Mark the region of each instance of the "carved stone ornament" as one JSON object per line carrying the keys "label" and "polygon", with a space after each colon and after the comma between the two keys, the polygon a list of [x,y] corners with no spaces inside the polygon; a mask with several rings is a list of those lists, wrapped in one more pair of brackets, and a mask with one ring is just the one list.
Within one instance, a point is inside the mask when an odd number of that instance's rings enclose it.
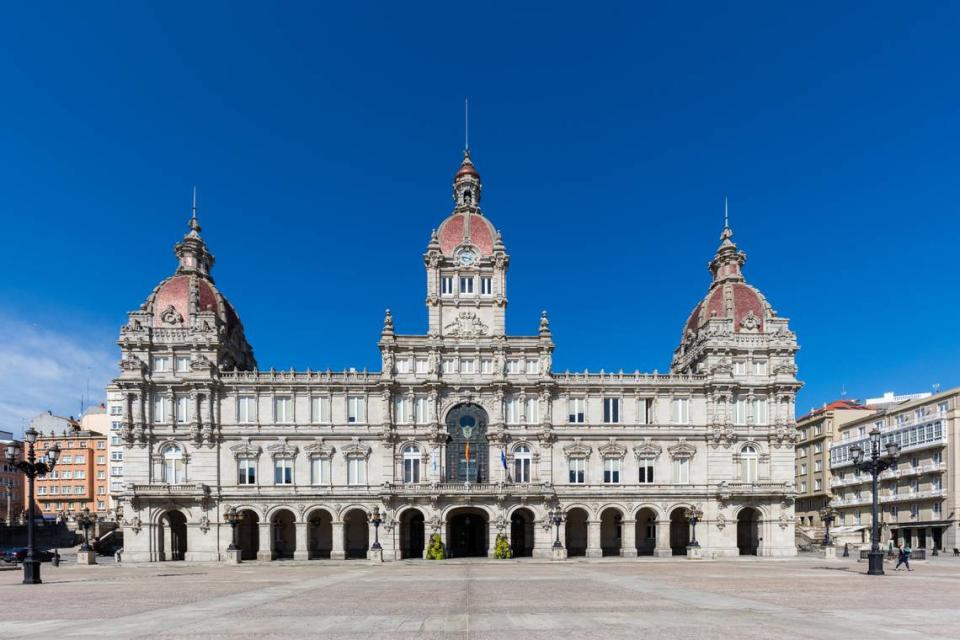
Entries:
{"label": "carved stone ornament", "polygon": [[644,440],[633,448],[634,454],[637,459],[657,458],[662,452],[662,448],[659,444],[655,443],[649,438],[644,438]]}
{"label": "carved stone ornament", "polygon": [[489,330],[488,326],[481,321],[475,312],[468,311],[464,311],[459,313],[453,321],[444,326],[444,332],[446,335],[462,337],[474,337],[487,335]]}
{"label": "carved stone ornament", "polygon": [[693,445],[687,442],[685,437],[680,437],[676,443],[668,447],[668,451],[672,459],[683,458],[690,458],[694,456],[696,452],[696,447]]}
{"label": "carved stone ornament", "polygon": [[598,452],[605,458],[617,458],[622,459],[625,455],[627,451],[626,447],[616,442],[615,438],[610,438],[608,442],[598,447]]}
{"label": "carved stone ornament", "polygon": [[123,522],[124,528],[128,528],[135,534],[139,534],[142,528],[142,522],[139,516],[135,515],[131,520]]}
{"label": "carved stone ornament", "polygon": [[199,528],[201,532],[205,534],[209,531],[210,527],[210,521],[208,516],[205,512],[201,517],[199,523]]}
{"label": "carved stone ornament", "polygon": [[742,328],[748,331],[753,331],[759,328],[760,324],[760,320],[753,312],[753,310],[749,310],[745,316],[741,319],[740,324]]}
{"label": "carved stone ornament", "polygon": [[267,450],[273,458],[294,458],[298,452],[298,448],[295,446],[288,443],[286,437],[279,437],[277,443],[267,446]]}
{"label": "carved stone ornament", "polygon": [[592,448],[582,443],[580,437],[574,437],[572,443],[563,447],[563,452],[567,458],[584,458],[589,457],[592,452]]}
{"label": "carved stone ornament", "polygon": [[722,444],[726,448],[736,442],[737,438],[736,432],[729,424],[713,424],[709,438],[714,448],[716,448]]}
{"label": "carved stone ornament", "polygon": [[793,445],[798,439],[799,435],[795,427],[791,427],[785,424],[781,423],[775,426],[771,431],[770,436],[770,440],[776,448],[786,445]]}
{"label": "carved stone ornament", "polygon": [[546,425],[536,434],[541,447],[547,448],[551,448],[556,441],[557,437],[553,429]]}
{"label": "carved stone ornament", "polygon": [[132,354],[130,354],[121,360],[120,364],[120,368],[125,371],[130,371],[141,372],[145,370],[145,364],[140,358]]}
{"label": "carved stone ornament", "polygon": [[781,512],[778,523],[782,530],[788,528],[790,520],[785,512]]}
{"label": "carved stone ornament", "polygon": [[726,525],[726,519],[723,513],[719,512],[716,521],[716,525],[718,529],[722,531]]}
{"label": "carved stone ornament", "polygon": [[315,458],[325,458],[329,459],[335,451],[334,447],[325,444],[323,437],[317,437],[314,441],[304,446],[303,448],[308,457]]}
{"label": "carved stone ornament", "polygon": [[353,437],[351,443],[342,448],[342,454],[348,458],[368,458],[372,451],[371,447],[364,445],[359,442],[359,438]]}
{"label": "carved stone ornament", "polygon": [[231,446],[230,449],[235,458],[258,458],[263,450],[259,445],[251,444],[249,438],[243,438],[240,443]]}
{"label": "carved stone ornament", "polygon": [[160,314],[160,319],[164,324],[173,325],[177,325],[183,323],[183,317],[172,304],[166,307]]}

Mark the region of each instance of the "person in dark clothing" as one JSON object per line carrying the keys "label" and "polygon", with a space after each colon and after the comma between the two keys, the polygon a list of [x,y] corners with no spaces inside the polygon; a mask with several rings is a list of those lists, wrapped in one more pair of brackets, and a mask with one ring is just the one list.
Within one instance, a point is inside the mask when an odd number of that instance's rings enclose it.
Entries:
{"label": "person in dark clothing", "polygon": [[905,565],[908,571],[912,571],[909,564],[909,558],[912,553],[912,549],[909,543],[899,549],[899,555],[897,564],[895,568],[896,571],[900,570],[900,566],[901,564]]}

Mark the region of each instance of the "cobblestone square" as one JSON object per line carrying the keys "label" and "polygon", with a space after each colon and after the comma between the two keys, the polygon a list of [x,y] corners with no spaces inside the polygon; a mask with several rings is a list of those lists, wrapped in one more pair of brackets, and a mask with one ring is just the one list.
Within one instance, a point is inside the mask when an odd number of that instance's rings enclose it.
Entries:
{"label": "cobblestone square", "polygon": [[956,638],[960,615],[960,559],[943,557],[916,563],[913,573],[889,571],[885,577],[866,577],[864,564],[845,559],[830,562],[809,558],[784,560],[751,559],[704,561],[665,559],[568,561],[561,563],[521,560],[408,561],[373,565],[361,561],[246,563],[235,567],[202,563],[44,567],[43,586],[20,586],[20,571],[0,571],[0,598],[4,611],[0,632],[2,638],[98,637],[121,638],[561,638],[853,638]]}

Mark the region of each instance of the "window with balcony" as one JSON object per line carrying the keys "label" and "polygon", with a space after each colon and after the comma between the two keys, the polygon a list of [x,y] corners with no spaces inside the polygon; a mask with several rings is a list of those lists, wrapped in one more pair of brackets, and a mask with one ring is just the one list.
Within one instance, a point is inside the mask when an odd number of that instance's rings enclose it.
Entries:
{"label": "window with balcony", "polygon": [[531,482],[531,476],[532,454],[530,448],[526,445],[518,445],[514,451],[514,482],[523,484]]}
{"label": "window with balcony", "polygon": [[758,476],[758,453],[756,447],[748,445],[741,449],[740,460],[741,458],[741,480],[746,483],[756,483]]}
{"label": "window with balcony", "polygon": [[[162,481],[168,484],[181,484],[185,482],[186,478],[186,463],[183,450],[177,445],[169,445],[162,451]],[[117,453],[113,452],[111,457]]]}
{"label": "window with balcony", "polygon": [[420,448],[415,445],[409,445],[403,449],[403,481],[405,484],[418,483],[421,481],[421,458],[422,454]]}

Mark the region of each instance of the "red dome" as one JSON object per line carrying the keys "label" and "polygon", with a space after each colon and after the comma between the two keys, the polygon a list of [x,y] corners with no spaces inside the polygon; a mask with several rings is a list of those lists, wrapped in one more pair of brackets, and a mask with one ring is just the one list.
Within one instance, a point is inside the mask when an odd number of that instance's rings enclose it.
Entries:
{"label": "red dome", "polygon": [[496,232],[491,223],[483,215],[467,213],[456,213],[447,218],[441,225],[438,234],[441,250],[444,255],[452,256],[456,248],[462,244],[468,243],[476,247],[482,256],[492,255]]}
{"label": "red dome", "polygon": [[713,287],[704,299],[695,307],[685,326],[685,332],[695,332],[712,318],[733,318],[734,331],[763,331],[767,319],[773,317],[773,312],[770,306],[759,292],[748,284],[741,282],[727,282]]}
{"label": "red dome", "polygon": [[177,274],[166,279],[152,292],[145,305],[145,310],[154,313],[154,326],[190,326],[190,304],[192,287],[196,287],[197,312],[211,311],[217,314],[220,320],[228,326],[239,323],[239,319],[231,305],[210,281],[203,277],[193,275]]}

